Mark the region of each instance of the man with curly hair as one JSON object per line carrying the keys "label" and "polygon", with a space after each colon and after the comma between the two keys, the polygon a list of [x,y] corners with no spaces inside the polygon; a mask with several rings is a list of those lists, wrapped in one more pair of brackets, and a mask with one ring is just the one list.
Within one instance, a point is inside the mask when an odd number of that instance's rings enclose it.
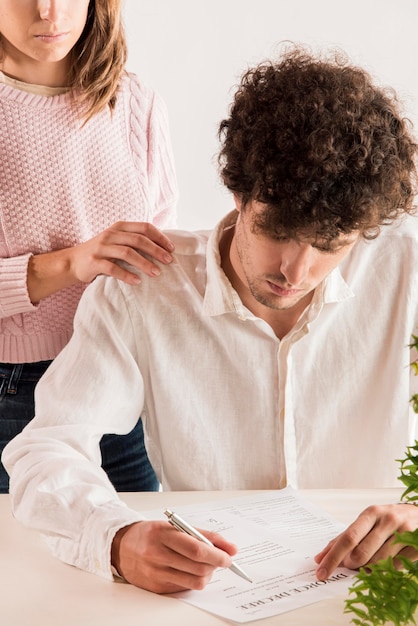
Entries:
{"label": "man with curly hair", "polygon": [[[302,49],[291,49],[276,62],[263,63],[246,72],[238,88],[228,117],[219,125],[222,144],[219,160],[222,179],[232,194],[236,208],[210,233],[170,232],[175,245],[175,261],[155,280],[143,275],[139,286],[129,286],[108,277],[98,277],[83,296],[76,318],[73,338],[37,387],[35,419],[6,449],[2,459],[11,475],[11,494],[16,517],[43,532],[57,555],[66,562],[111,578],[112,566],[129,582],[157,593],[204,588],[216,568],[228,566],[236,548],[216,534],[206,533],[216,547],[210,547],[124,506],[100,467],[99,442],[104,433],[128,433],[142,414],[149,458],[165,490],[278,489],[288,484],[301,488],[364,488],[397,486],[397,460],[416,435],[410,412],[409,342],[418,322],[418,219],[412,215],[416,180],[416,143],[393,93],[375,86],[366,72],[343,59],[315,57]],[[325,579],[340,563],[354,568],[401,550],[391,542],[395,532],[418,527],[418,507],[393,504],[369,508],[318,556],[318,579]]]}

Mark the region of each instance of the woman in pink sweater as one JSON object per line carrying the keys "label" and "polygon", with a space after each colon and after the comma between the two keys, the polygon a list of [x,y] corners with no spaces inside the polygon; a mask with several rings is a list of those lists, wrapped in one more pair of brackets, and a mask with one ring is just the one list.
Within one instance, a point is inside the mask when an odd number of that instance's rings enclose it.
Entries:
{"label": "woman in pink sweater", "polygon": [[[165,106],[158,95],[125,70],[126,46],[121,18],[121,0],[2,0],[0,6],[0,362],[0,452],[8,441],[17,434],[34,415],[33,394],[36,382],[71,336],[73,317],[83,289],[99,274],[110,275],[132,285],[140,279],[119,263],[124,260],[144,273],[157,276],[171,260],[172,244],[156,227],[174,228],[177,193]],[[141,420],[129,435],[121,437],[108,435],[102,441],[103,464],[117,491],[157,489],[158,484],[145,452]],[[8,477],[2,465],[0,471],[0,492],[8,491]],[[95,375],[91,372],[93,391]]]}

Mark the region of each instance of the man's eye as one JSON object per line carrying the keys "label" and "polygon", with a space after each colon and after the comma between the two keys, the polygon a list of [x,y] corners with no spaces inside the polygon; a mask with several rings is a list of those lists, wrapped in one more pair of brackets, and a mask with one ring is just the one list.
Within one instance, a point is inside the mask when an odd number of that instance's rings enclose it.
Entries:
{"label": "man's eye", "polygon": [[320,252],[327,254],[335,254],[341,249],[338,247],[332,247],[325,245],[322,246],[320,245],[315,244],[312,246]]}

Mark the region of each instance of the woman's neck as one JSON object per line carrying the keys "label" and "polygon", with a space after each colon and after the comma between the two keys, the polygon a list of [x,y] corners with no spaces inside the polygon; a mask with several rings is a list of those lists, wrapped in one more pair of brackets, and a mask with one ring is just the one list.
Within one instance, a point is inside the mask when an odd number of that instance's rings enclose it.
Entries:
{"label": "woman's neck", "polygon": [[68,76],[69,62],[67,57],[61,61],[49,62],[44,63],[31,59],[25,58],[24,62],[20,59],[8,55],[3,58],[0,64],[0,70],[7,76],[15,80],[30,84],[42,85],[48,87],[66,87],[68,82]]}

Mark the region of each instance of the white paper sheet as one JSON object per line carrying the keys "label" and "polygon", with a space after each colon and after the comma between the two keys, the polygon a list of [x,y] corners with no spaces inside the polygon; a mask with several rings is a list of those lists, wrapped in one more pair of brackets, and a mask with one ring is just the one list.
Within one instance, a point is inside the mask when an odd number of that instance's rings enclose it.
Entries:
{"label": "white paper sheet", "polygon": [[[243,623],[275,615],[337,595],[346,595],[355,572],[339,567],[328,580],[322,582],[315,579],[316,565],[313,558],[329,541],[344,529],[343,525],[299,495],[296,491],[289,487],[276,492],[269,492],[225,500],[171,508],[195,527],[219,532],[240,548],[233,560],[246,572],[253,582],[249,583],[229,570],[217,570],[208,586],[203,591],[186,591],[171,595],[179,599],[231,621]],[[146,512],[149,519],[164,519],[164,511]]]}

